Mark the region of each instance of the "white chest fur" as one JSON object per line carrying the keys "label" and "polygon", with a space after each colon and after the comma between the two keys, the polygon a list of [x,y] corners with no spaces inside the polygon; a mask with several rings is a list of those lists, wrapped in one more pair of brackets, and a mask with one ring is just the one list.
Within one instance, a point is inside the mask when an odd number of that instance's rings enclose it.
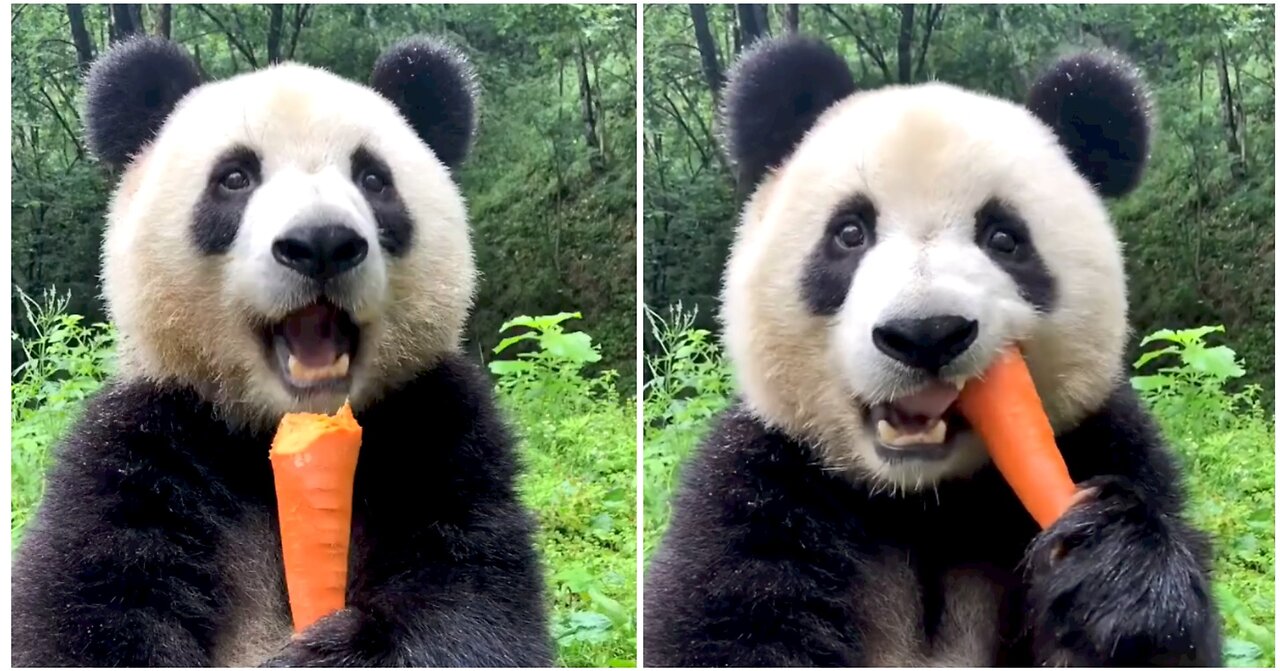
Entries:
{"label": "white chest fur", "polygon": [[291,621],[283,581],[280,550],[267,513],[253,515],[237,528],[229,532],[220,553],[220,565],[227,582],[230,605],[227,618],[218,634],[212,656],[212,665],[222,667],[255,667],[281,650],[288,641],[291,631]]}
{"label": "white chest fur", "polygon": [[886,667],[923,666],[990,666],[994,661],[1000,639],[999,610],[1002,593],[1000,586],[980,570],[960,567],[947,570],[942,577],[942,612],[936,632],[926,640],[924,629],[924,604],[919,582],[904,551],[882,557],[867,573],[874,576],[873,582],[859,586],[856,596],[862,617],[868,665]]}

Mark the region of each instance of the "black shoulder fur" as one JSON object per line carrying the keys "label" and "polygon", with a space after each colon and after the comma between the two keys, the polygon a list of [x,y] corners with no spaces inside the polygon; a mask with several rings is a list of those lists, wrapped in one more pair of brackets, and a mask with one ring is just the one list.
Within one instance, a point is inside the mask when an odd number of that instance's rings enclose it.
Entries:
{"label": "black shoulder fur", "polygon": [[[764,427],[740,407],[726,413],[684,470],[669,529],[647,571],[645,595],[645,665],[697,667],[864,666],[878,662],[873,650],[902,645],[908,636],[921,636],[921,655],[950,634],[941,630],[947,572],[959,569],[981,576],[1000,594],[998,615],[969,625],[1000,642],[990,654],[958,661],[967,666],[1069,664],[1141,666],[1153,664],[1220,665],[1220,633],[1209,589],[1208,542],[1183,519],[1178,470],[1143,409],[1127,388],[1120,388],[1096,414],[1058,439],[1074,479],[1097,494],[1042,534],[997,473],[989,466],[970,479],[941,484],[936,492],[893,498],[821,469],[811,449]],[[919,600],[893,602],[884,565],[898,560]]]}
{"label": "black shoulder fur", "polygon": [[[227,568],[219,563],[249,516],[276,516],[273,483],[268,453],[271,435],[230,431],[209,406],[187,390],[161,389],[144,382],[114,382],[93,398],[58,450],[41,507],[18,548],[13,570],[13,663],[18,666],[202,666],[210,663],[215,645],[233,612]],[[476,366],[459,358],[446,361],[358,416],[365,431],[356,481],[349,608],[315,625],[264,663],[271,665],[379,666],[548,666],[553,660],[540,565],[533,544],[533,521],[517,499],[514,480],[518,469],[510,437],[492,401],[487,380]]]}

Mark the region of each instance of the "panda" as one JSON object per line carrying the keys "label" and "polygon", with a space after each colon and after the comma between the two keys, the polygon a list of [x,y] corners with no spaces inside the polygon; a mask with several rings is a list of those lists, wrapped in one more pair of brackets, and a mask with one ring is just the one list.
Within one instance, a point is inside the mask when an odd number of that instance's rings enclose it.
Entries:
{"label": "panda", "polygon": [[[42,503],[16,553],[12,575],[12,663],[21,666],[505,666],[550,666],[553,656],[533,519],[517,497],[514,443],[481,369],[462,354],[460,342],[477,283],[465,203],[453,174],[471,148],[479,93],[472,67],[456,46],[426,35],[400,41],[378,57],[367,86],[303,64],[284,63],[217,81],[206,81],[182,47],[161,38],[141,37],[120,43],[94,63],[86,79],[85,134],[92,153],[120,173],[107,215],[102,255],[104,298],[119,335],[117,373],[86,405],[56,451]],[[364,434],[356,477],[347,607],[293,635],[281,557],[269,448],[283,412],[335,412],[348,399]]]}
{"label": "panda", "polygon": [[[1153,106],[1142,78],[1121,54],[1089,49],[1057,59],[1033,84],[1023,105],[938,82],[858,90],[847,64],[828,44],[811,36],[790,35],[754,44],[731,68],[723,94],[721,128],[732,166],[750,194],[742,209],[724,278],[721,316],[726,351],[740,392],[683,468],[669,527],[646,570],[643,662],[651,667],[1221,665],[1221,632],[1211,593],[1209,540],[1187,520],[1177,464],[1122,373],[1128,332],[1126,282],[1121,249],[1103,201],[1128,194],[1142,178],[1153,131]],[[1080,496],[1060,520],[1042,532],[990,463],[981,442],[954,407],[959,389],[984,371],[1000,350],[1021,347]]]}

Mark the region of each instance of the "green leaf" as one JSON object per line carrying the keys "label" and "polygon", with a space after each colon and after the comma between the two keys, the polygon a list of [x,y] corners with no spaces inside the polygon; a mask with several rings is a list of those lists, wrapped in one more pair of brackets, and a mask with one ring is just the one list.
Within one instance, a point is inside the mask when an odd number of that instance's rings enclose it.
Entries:
{"label": "green leaf", "polygon": [[593,518],[591,525],[592,530],[608,532],[613,530],[613,518],[606,513],[601,513]]}
{"label": "green leaf", "polygon": [[1217,346],[1209,348],[1190,350],[1184,357],[1192,368],[1216,378],[1223,379],[1241,377],[1246,373],[1236,362],[1234,351],[1227,346]]}
{"label": "green leaf", "polygon": [[534,339],[540,336],[533,332],[527,332],[520,335],[505,338],[492,350],[495,354],[500,353],[506,349],[511,345],[517,342],[530,339]]}
{"label": "green leaf", "polygon": [[629,613],[625,610],[620,603],[604,594],[592,586],[586,593],[596,607],[608,617],[615,626],[624,626],[629,620]]}
{"label": "green leaf", "polygon": [[1250,666],[1262,657],[1262,649],[1256,644],[1236,638],[1229,638],[1225,641],[1223,652],[1229,666]]}
{"label": "green leaf", "polygon": [[600,354],[594,350],[589,334],[578,332],[571,333],[556,333],[543,336],[541,343],[545,351],[558,358],[581,363],[595,362],[600,360]]}
{"label": "green leaf", "polygon": [[499,332],[504,332],[516,326],[525,326],[531,328],[535,326],[535,318],[528,316],[519,316],[503,323],[499,328]]}
{"label": "green leaf", "polygon": [[1137,359],[1133,366],[1134,369],[1139,369],[1149,362],[1164,355],[1177,353],[1178,349],[1173,346],[1168,346],[1157,350],[1145,353]]}
{"label": "green leaf", "polygon": [[493,361],[488,364],[489,370],[496,375],[511,375],[532,370],[533,366],[530,362],[519,360],[503,360],[499,361]]}
{"label": "green leaf", "polygon": [[1150,376],[1140,376],[1134,377],[1130,380],[1132,388],[1138,391],[1153,391],[1169,387],[1174,383],[1173,379],[1164,375],[1152,375]]}

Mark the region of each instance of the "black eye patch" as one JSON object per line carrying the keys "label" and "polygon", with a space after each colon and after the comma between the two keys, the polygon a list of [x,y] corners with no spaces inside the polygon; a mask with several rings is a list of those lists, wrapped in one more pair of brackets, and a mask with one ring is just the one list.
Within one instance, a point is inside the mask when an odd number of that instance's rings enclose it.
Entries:
{"label": "black eye patch", "polygon": [[399,195],[394,177],[390,169],[384,161],[366,148],[362,147],[353,152],[351,159],[353,182],[361,192],[370,206],[378,225],[380,245],[390,254],[396,256],[403,254],[412,243],[413,223],[406,206]]}
{"label": "black eye patch", "polygon": [[812,313],[822,316],[833,316],[842,307],[861,259],[875,243],[876,207],[866,196],[858,195],[845,202],[834,212],[807,261],[801,283],[803,298]]}
{"label": "black eye patch", "polygon": [[262,181],[261,162],[256,152],[245,146],[236,146],[224,153],[214,164],[208,175],[204,191],[196,205],[193,218],[192,231],[195,246],[206,255],[224,254],[234,242],[249,200]]}
{"label": "black eye patch", "polygon": [[1016,282],[1021,297],[1042,311],[1051,311],[1057,296],[1055,280],[1046,267],[1034,244],[1025,221],[1009,206],[993,198],[975,213],[975,242],[990,258]]}

